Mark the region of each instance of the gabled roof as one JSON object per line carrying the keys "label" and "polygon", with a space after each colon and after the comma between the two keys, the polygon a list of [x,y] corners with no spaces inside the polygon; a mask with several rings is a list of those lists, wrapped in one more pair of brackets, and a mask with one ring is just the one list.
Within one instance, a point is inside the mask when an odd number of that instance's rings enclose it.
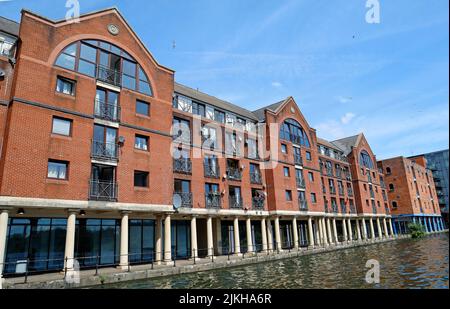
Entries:
{"label": "gabled roof", "polygon": [[224,110],[229,111],[241,116],[257,121],[258,119],[252,112],[248,110],[226,101],[219,99],[218,98],[199,91],[184,85],[174,82],[174,91],[179,94],[186,96],[204,103],[206,103]]}
{"label": "gabled roof", "polygon": [[1,16],[0,17],[0,31],[13,36],[18,37],[19,33],[19,23],[16,22]]}
{"label": "gabled roof", "polygon": [[341,139],[336,140],[331,142],[333,144],[344,151],[344,154],[347,155],[352,151],[352,147],[356,147],[364,134],[360,133],[359,134]]}
{"label": "gabled roof", "polygon": [[339,150],[337,151],[344,152],[344,150],[339,147],[331,142],[328,141],[324,139],[317,137],[317,143],[323,145],[332,149]]}
{"label": "gabled roof", "polygon": [[264,107],[257,110],[253,111],[253,114],[257,117],[259,121],[264,121],[265,119],[265,110],[268,110],[275,113],[285,102],[289,100],[290,97],[287,98],[283,100]]}

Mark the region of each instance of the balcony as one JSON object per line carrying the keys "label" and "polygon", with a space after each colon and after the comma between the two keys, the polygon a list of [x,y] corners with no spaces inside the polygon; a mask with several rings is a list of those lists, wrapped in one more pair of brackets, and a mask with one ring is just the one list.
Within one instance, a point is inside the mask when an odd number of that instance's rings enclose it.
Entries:
{"label": "balcony", "polygon": [[372,178],[369,172],[367,176],[368,176],[368,182],[371,183],[372,183]]}
{"label": "balcony", "polygon": [[189,174],[189,175],[192,174],[192,163],[190,159],[186,158],[181,158],[177,159],[173,159],[173,169],[174,173]]}
{"label": "balcony", "polygon": [[255,184],[260,185],[262,184],[262,177],[260,172],[252,172],[254,173],[250,173],[250,180],[251,184]]}
{"label": "balcony", "polygon": [[347,209],[345,204],[341,204],[341,213],[347,213]]}
{"label": "balcony", "polygon": [[107,143],[100,141],[96,141],[94,140],[92,141],[91,158],[95,159],[111,161],[118,161],[118,144],[116,143]]}
{"label": "balcony", "polygon": [[342,175],[341,171],[338,171],[337,169],[336,173],[336,177],[340,179],[342,179]]}
{"label": "balcony", "polygon": [[265,201],[264,197],[259,197],[255,196],[253,197],[252,198],[252,208],[255,210],[263,210],[264,208]]}
{"label": "balcony", "polygon": [[326,193],[326,188],[323,184],[322,186],[322,192],[325,193]]}
{"label": "balcony", "polygon": [[386,189],[386,185],[384,181],[380,181],[380,185],[382,189]]}
{"label": "balcony", "polygon": [[120,106],[116,103],[110,103],[96,99],[95,101],[95,105],[94,116],[101,119],[114,122],[119,122],[120,120]]}
{"label": "balcony", "polygon": [[204,164],[204,176],[210,178],[220,178],[220,170],[218,165],[217,164],[213,165],[208,164]]}
{"label": "balcony", "polygon": [[301,156],[302,155],[296,154],[294,154],[294,161],[295,165],[303,165],[303,160]]}
{"label": "balcony", "polygon": [[229,180],[240,181],[241,181],[242,177],[242,174],[239,168],[229,166],[228,168],[227,166],[227,176]]}
{"label": "balcony", "polygon": [[296,184],[297,188],[301,189],[305,189],[306,187],[305,180],[301,178],[296,178]]}
{"label": "balcony", "polygon": [[387,197],[386,193],[383,192],[382,196],[383,194],[383,198],[384,202],[387,202]]}
{"label": "balcony", "polygon": [[121,72],[117,70],[113,70],[108,67],[100,65],[98,65],[97,68],[97,80],[119,87],[121,87]]}
{"label": "balcony", "polygon": [[350,188],[348,188],[347,191],[348,196],[351,197],[353,196],[353,190]]}
{"label": "balcony", "polygon": [[330,194],[335,195],[336,195],[336,188],[335,187],[331,187],[329,188]]}
{"label": "balcony", "polygon": [[351,181],[352,179],[350,174],[348,172],[346,175],[346,179],[347,181]]}
{"label": "balcony", "polygon": [[373,214],[377,214],[377,209],[375,205],[372,205],[372,210]]}
{"label": "balcony", "polygon": [[338,192],[340,196],[344,196],[344,188],[343,187],[339,187],[338,190]]}
{"label": "balcony", "polygon": [[324,205],[324,211],[325,213],[329,213],[330,211],[329,212],[329,207],[327,203]]}
{"label": "balcony", "polygon": [[302,211],[308,211],[308,205],[306,200],[304,199],[299,198],[298,200],[299,206],[299,210]]}
{"label": "balcony", "polygon": [[350,213],[352,214],[356,214],[357,210],[356,212],[356,208],[355,205],[350,205]]}
{"label": "balcony", "polygon": [[373,190],[370,190],[370,196],[373,200],[375,197],[375,195]]}
{"label": "balcony", "polygon": [[117,201],[118,193],[118,184],[113,181],[108,181],[90,180],[89,185],[89,199],[91,200],[104,201]]}
{"label": "balcony", "polygon": [[338,213],[338,208],[337,204],[332,204],[332,212],[334,213]]}
{"label": "balcony", "polygon": [[389,207],[385,207],[385,212],[386,214],[390,214],[390,210]]}
{"label": "balcony", "polygon": [[206,194],[205,195],[205,200],[206,208],[221,208],[221,197],[220,193],[208,193]]}
{"label": "balcony", "polygon": [[188,208],[192,208],[192,193],[190,192],[174,192],[174,195],[176,195],[180,196],[181,200],[181,207]]}
{"label": "balcony", "polygon": [[242,209],[243,207],[243,202],[242,197],[233,196],[229,196],[229,208],[232,209]]}
{"label": "balcony", "polygon": [[333,172],[332,168],[327,168],[326,170],[327,176],[332,177],[333,177]]}

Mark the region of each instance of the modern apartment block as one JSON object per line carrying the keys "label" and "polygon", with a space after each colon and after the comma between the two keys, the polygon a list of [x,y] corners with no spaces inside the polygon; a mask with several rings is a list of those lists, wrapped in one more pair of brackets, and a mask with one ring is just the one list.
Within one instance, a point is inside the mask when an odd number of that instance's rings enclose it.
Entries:
{"label": "modern apartment block", "polygon": [[280,251],[293,248],[321,246],[393,236],[391,217],[383,186],[383,179],[375,164],[375,158],[363,134],[330,143],[317,138],[292,96],[253,112],[175,82],[174,71],[159,64],[118,11],[113,8],[82,15],[77,23],[65,20],[55,21],[23,10],[20,25],[3,20],[0,24],[11,37],[7,55],[0,56],[0,65],[4,76],[0,80],[0,268],[4,275],[14,275],[19,262],[26,262],[30,273],[71,269],[76,259],[81,268],[108,266],[126,267],[130,264],[171,263],[176,259],[210,258],[216,255]]}
{"label": "modern apartment block", "polygon": [[449,149],[446,150],[438,151],[420,155],[409,158],[413,160],[423,157],[427,163],[427,168],[432,171],[438,198],[439,207],[440,207],[442,215],[448,228],[448,224],[449,200]]}
{"label": "modern apartment block", "polygon": [[408,224],[412,222],[423,224],[427,232],[439,231],[444,228],[440,210],[432,172],[427,167],[427,163],[425,157],[418,157],[411,159],[399,157],[379,161],[378,166],[384,171],[388,190],[388,198],[391,204],[391,210],[395,228],[397,232],[403,234],[408,232]]}

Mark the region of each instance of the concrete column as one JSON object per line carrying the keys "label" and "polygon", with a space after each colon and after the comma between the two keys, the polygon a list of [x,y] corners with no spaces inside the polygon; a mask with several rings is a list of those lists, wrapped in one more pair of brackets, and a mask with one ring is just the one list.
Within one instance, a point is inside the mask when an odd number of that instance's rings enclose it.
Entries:
{"label": "concrete column", "polygon": [[339,240],[338,241],[338,236],[336,223],[336,219],[334,218],[332,219],[333,225],[333,229],[334,239],[334,243],[337,244],[338,244]]}
{"label": "concrete column", "polygon": [[263,218],[261,220],[261,226],[262,244],[262,251],[265,252],[268,250],[267,239],[267,235],[266,220],[267,219]]}
{"label": "concrete column", "polygon": [[[9,211],[7,210],[0,210],[0,281],[1,279],[2,281],[1,276],[3,272],[3,264],[5,261],[6,250],[7,234],[8,221],[9,215]],[[67,245],[67,240],[66,243]]]}
{"label": "concrete column", "polygon": [[362,236],[364,240],[366,240],[368,235],[367,234],[367,229],[365,219],[366,218],[362,218]]}
{"label": "concrete column", "polygon": [[251,253],[254,252],[253,240],[252,235],[251,224],[251,220],[249,216],[247,219],[246,217],[246,227],[247,245],[247,252]]}
{"label": "concrete column", "polygon": [[429,230],[430,232],[434,232],[433,227],[431,223],[431,219],[432,218],[428,217],[428,222]]}
{"label": "concrete column", "polygon": [[222,235],[221,224],[221,220],[222,219],[218,218],[216,220],[216,251],[217,255],[221,255],[222,253]]}
{"label": "concrete column", "polygon": [[[67,261],[65,264],[66,269],[70,271],[74,269],[74,254],[75,240],[76,218],[77,211],[73,210],[69,210],[69,215],[68,215],[66,232],[65,253],[65,261]],[[2,212],[2,222],[0,222],[3,225],[4,212]]]}
{"label": "concrete column", "polygon": [[314,247],[315,246],[314,235],[312,223],[312,219],[310,216],[308,219],[308,223],[309,239],[309,245],[310,247]]}
{"label": "concrete column", "polygon": [[197,227],[196,218],[194,215],[191,219],[191,258],[197,258],[198,256],[197,234]]}
{"label": "concrete column", "polygon": [[280,231],[279,219],[277,216],[275,219],[275,234],[276,246],[277,252],[281,252],[282,250],[281,238]]}
{"label": "concrete column", "polygon": [[360,220],[358,219],[355,220],[356,224],[357,234],[358,241],[361,241],[362,239],[361,235]]}
{"label": "concrete column", "polygon": [[389,218],[389,225],[391,237],[395,237],[395,234],[393,228],[392,222],[392,218]]}
{"label": "concrete column", "polygon": [[293,229],[294,246],[295,249],[298,249],[299,247],[299,240],[298,233],[297,220],[294,216],[292,223]]}
{"label": "concrete column", "polygon": [[353,241],[353,232],[352,230],[351,219],[349,219],[347,220],[348,226],[348,237],[349,241]]}
{"label": "concrete column", "polygon": [[267,231],[268,247],[268,251],[271,252],[272,252],[274,248],[273,239],[273,235],[272,226],[270,218],[268,218],[267,221]]}
{"label": "concrete column", "polygon": [[388,238],[389,238],[388,228],[387,225],[386,218],[383,218],[383,222],[385,237]]}
{"label": "concrete column", "polygon": [[371,238],[374,239],[375,239],[375,234],[373,220],[372,218],[369,219],[371,234]]}
{"label": "concrete column", "polygon": [[438,230],[439,230],[437,224],[437,218],[435,217],[434,216],[432,220],[433,226],[433,228],[436,233]]}
{"label": "concrete column", "polygon": [[343,242],[346,242],[348,240],[347,229],[347,225],[345,217],[342,221],[343,235],[344,238]]}
{"label": "concrete column", "polygon": [[379,217],[375,220],[377,220],[377,227],[380,240],[381,239],[383,238],[382,234],[383,234],[382,232],[380,219]]}
{"label": "concrete column", "polygon": [[120,267],[124,269],[128,267],[129,259],[128,254],[129,244],[128,239],[129,241],[129,213],[127,212],[123,212],[122,215],[121,223],[120,236],[121,234],[120,241]]}
{"label": "concrete column", "polygon": [[235,218],[234,219],[234,234],[235,252],[233,252],[237,255],[241,253],[240,248],[240,244],[239,227],[239,221],[237,217]]}
{"label": "concrete column", "polygon": [[331,228],[330,219],[328,218],[326,218],[326,223],[328,234],[329,243],[332,244],[333,242],[333,240]]}
{"label": "concrete column", "polygon": [[171,246],[172,246],[171,239],[171,216],[167,214],[164,220],[164,255],[163,253],[165,263],[168,264],[172,263],[172,259]]}
{"label": "concrete column", "polygon": [[428,226],[427,221],[426,223],[426,218],[424,217],[421,219],[423,220],[423,224],[427,233],[429,233],[430,232]]}
{"label": "concrete column", "polygon": [[318,228],[318,233],[319,235],[318,240],[320,244],[321,245],[325,245],[325,241],[323,228],[322,223],[322,218],[318,218],[316,222],[317,222]]}
{"label": "concrete column", "polygon": [[207,217],[206,224],[207,222],[207,249],[208,257],[213,257],[214,253],[213,235],[212,218],[213,217]]}
{"label": "concrete column", "polygon": [[156,228],[155,235],[155,259],[158,265],[161,264],[162,258],[163,257],[162,252],[162,218],[158,216],[157,218],[156,216],[156,225],[155,230]]}

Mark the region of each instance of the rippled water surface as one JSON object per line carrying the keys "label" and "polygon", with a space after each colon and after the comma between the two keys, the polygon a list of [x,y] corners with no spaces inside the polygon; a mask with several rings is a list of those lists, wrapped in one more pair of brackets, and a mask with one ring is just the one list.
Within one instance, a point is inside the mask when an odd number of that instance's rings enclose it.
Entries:
{"label": "rippled water surface", "polygon": [[[432,235],[420,240],[412,240],[408,239],[370,246],[313,255],[279,261],[232,268],[137,281],[104,286],[108,288],[133,288],[137,289],[150,288],[449,288],[449,239],[447,234]],[[380,261],[381,284],[370,285],[365,282],[365,276],[368,269],[364,266],[369,259],[374,259]]]}

